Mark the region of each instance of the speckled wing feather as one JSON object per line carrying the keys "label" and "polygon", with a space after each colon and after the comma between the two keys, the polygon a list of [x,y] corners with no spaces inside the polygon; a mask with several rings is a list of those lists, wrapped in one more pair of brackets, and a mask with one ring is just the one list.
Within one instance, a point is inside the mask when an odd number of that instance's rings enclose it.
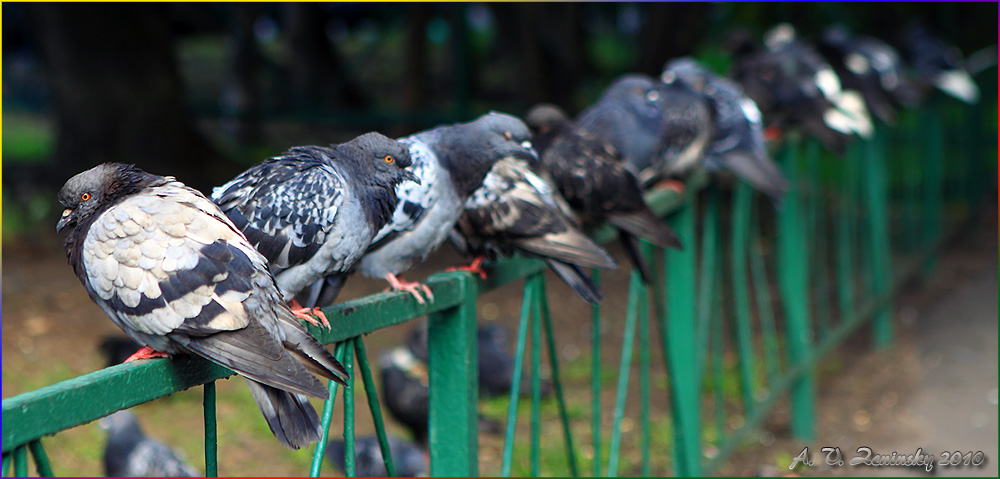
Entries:
{"label": "speckled wing feather", "polygon": [[319,251],[333,228],[344,200],[343,190],[348,186],[344,176],[327,161],[323,161],[323,148],[299,147],[289,151],[295,155],[292,161],[288,156],[275,158],[256,165],[231,181],[215,190],[213,198],[248,239],[269,261],[274,274],[306,261]]}

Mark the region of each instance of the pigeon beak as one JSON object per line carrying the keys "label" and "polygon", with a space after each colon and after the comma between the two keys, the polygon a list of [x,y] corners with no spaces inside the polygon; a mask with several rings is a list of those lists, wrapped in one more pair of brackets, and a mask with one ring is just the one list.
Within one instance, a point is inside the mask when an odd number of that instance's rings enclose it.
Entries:
{"label": "pigeon beak", "polygon": [[403,170],[403,174],[402,175],[404,180],[410,180],[418,185],[422,184],[419,178],[416,174],[409,170]]}
{"label": "pigeon beak", "polygon": [[539,157],[537,151],[533,147],[530,141],[525,141],[520,144],[521,148],[522,147],[524,155],[518,155],[534,164],[539,161]]}
{"label": "pigeon beak", "polygon": [[73,210],[68,208],[63,211],[63,212],[59,221],[56,226],[56,232],[59,233],[70,223],[70,216]]}

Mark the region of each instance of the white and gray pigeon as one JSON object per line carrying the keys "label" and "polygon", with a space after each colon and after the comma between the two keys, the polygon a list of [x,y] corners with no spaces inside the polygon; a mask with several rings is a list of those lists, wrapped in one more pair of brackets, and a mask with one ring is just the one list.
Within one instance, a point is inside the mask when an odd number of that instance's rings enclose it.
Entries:
{"label": "white and gray pigeon", "polygon": [[135,415],[127,410],[122,410],[100,419],[100,426],[108,435],[103,457],[105,477],[195,477],[200,476],[199,472],[184,461],[178,453],[164,444],[145,435]]}
{"label": "white and gray pigeon", "polygon": [[551,104],[540,104],[533,107],[526,116],[526,121],[535,133],[533,143],[539,154],[540,160],[536,170],[552,181],[568,204],[584,223],[608,222],[618,228],[620,241],[629,258],[647,283],[651,281],[651,271],[639,252],[638,237],[661,247],[681,248],[681,244],[673,230],[650,210],[643,197],[642,187],[635,175],[624,163],[620,154],[613,146],[579,130],[572,124],[563,110]]}
{"label": "white and gray pigeon", "polygon": [[766,147],[761,113],[753,100],[746,96],[738,84],[713,72],[688,56],[669,61],[661,74],[661,81],[668,83],[680,82],[703,95],[712,109],[714,125],[712,139],[702,162],[709,171],[727,170],[733,172],[757,190],[767,195],[775,202],[780,201],[788,187],[787,181],[777,166],[770,160]]}
{"label": "white and gray pigeon", "polygon": [[65,209],[55,229],[66,234],[64,242],[68,260],[92,300],[135,341],[145,346],[137,358],[189,353],[198,355],[242,374],[272,432],[286,447],[299,448],[320,439],[320,422],[306,396],[328,399],[328,389],[313,374],[342,383],[348,372],[299,322],[282,298],[265,259],[212,201],[197,191],[172,178],[150,174],[129,164],[106,163],[71,177],[59,192],[59,201]]}
{"label": "white and gray pigeon", "polygon": [[[418,477],[427,476],[429,472],[428,464],[429,460],[428,453],[422,446],[398,437],[390,435],[386,438],[395,469],[396,477]],[[376,436],[357,437],[354,444],[355,450],[355,473],[357,477],[388,477],[378,440]],[[345,463],[346,447],[343,440],[329,441],[326,451],[327,458],[341,471],[345,471]]]}
{"label": "white and gray pigeon", "polygon": [[283,297],[287,302],[308,288],[304,301],[307,308],[315,308],[324,278],[331,278],[337,291],[347,273],[364,253],[379,230],[390,220],[398,202],[396,187],[405,180],[420,182],[411,170],[411,156],[405,145],[372,131],[347,142],[329,147],[310,146],[296,147],[283,154],[260,163],[213,191],[212,198],[268,261]]}
{"label": "white and gray pigeon", "polygon": [[466,201],[463,214],[456,225],[451,238],[458,249],[466,254],[493,259],[509,256],[518,250],[540,258],[585,300],[594,303],[604,297],[581,268],[613,269],[619,267],[611,255],[584,233],[569,206],[559,194],[556,186],[532,171],[528,163],[522,159],[506,157],[496,163],[485,178],[482,184]]}
{"label": "white and gray pigeon", "polygon": [[604,92],[596,103],[578,115],[574,125],[580,130],[614,146],[622,155],[625,161],[636,173],[643,184],[648,185],[656,181],[688,170],[696,164],[703,154],[712,134],[709,108],[701,97],[678,85],[666,85],[646,75],[638,74],[626,74],[614,81]]}
{"label": "white and gray pigeon", "polygon": [[390,222],[378,232],[371,247],[358,263],[359,272],[370,278],[385,278],[394,289],[410,291],[420,303],[425,303],[417,289],[433,300],[429,289],[424,285],[403,282],[397,276],[423,261],[445,241],[456,222],[462,214],[466,200],[480,185],[493,164],[501,158],[508,156],[534,160],[536,155],[530,144],[530,133],[525,125],[515,117],[497,112],[490,112],[470,122],[437,127],[400,139],[409,149],[413,164],[411,170],[419,179],[420,183],[402,183],[395,189],[400,201]]}

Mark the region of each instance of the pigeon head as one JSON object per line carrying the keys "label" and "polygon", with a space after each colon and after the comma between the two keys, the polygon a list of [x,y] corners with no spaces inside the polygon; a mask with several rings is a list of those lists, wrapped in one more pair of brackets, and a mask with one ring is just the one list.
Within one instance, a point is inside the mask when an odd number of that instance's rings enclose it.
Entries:
{"label": "pigeon head", "polygon": [[525,118],[527,125],[537,133],[541,133],[549,131],[561,126],[569,124],[569,119],[565,112],[557,106],[552,104],[543,103],[535,106],[529,110]]}
{"label": "pigeon head", "polygon": [[430,132],[441,162],[448,171],[458,193],[462,196],[467,196],[480,186],[486,175],[495,163],[503,158],[510,157],[518,158],[534,163],[538,161],[538,155],[531,143],[531,132],[523,121],[513,116],[497,112],[490,112],[471,122],[452,125],[435,129]]}
{"label": "pigeon head", "polygon": [[704,92],[707,86],[711,72],[690,57],[684,57],[672,60],[666,64],[660,78],[662,82],[669,85],[679,81],[687,85],[696,91],[700,92]]}
{"label": "pigeon head", "polygon": [[419,178],[407,168],[413,164],[408,148],[401,143],[376,132],[369,132],[336,147],[340,149],[350,152],[345,157],[355,160],[355,164],[370,172],[374,172],[376,177],[394,186],[402,181],[407,180],[420,183]]}
{"label": "pigeon head", "polygon": [[165,177],[150,174],[134,166],[117,163],[105,163],[78,174],[67,180],[58,195],[59,202],[65,208],[56,226],[57,233],[67,228],[75,228],[113,204],[147,186],[168,181]]}
{"label": "pigeon head", "polygon": [[99,420],[100,429],[107,431],[110,437],[115,438],[119,438],[128,442],[138,442],[144,435],[135,415],[129,411],[125,410],[121,410]]}

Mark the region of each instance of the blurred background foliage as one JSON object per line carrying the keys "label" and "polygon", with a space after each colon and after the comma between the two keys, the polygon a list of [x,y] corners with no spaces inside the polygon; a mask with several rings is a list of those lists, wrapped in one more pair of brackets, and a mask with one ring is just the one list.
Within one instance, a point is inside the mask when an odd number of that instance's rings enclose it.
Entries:
{"label": "blurred background foliage", "polygon": [[574,115],[591,103],[615,76],[632,71],[656,75],[669,58],[692,54],[724,73],[729,65],[725,45],[729,32],[742,27],[758,37],[776,22],[790,21],[807,39],[835,21],[888,41],[909,22],[919,20],[968,54],[996,41],[996,3],[451,3],[439,4],[315,3],[3,4],[3,237],[20,236],[36,227],[50,228],[57,212],[53,194],[67,177],[103,161],[131,162],[152,172],[173,175],[206,193],[248,166],[295,145],[340,142],[371,129],[396,137],[444,122],[464,121],[492,109],[520,115],[540,100],[558,104]]}

